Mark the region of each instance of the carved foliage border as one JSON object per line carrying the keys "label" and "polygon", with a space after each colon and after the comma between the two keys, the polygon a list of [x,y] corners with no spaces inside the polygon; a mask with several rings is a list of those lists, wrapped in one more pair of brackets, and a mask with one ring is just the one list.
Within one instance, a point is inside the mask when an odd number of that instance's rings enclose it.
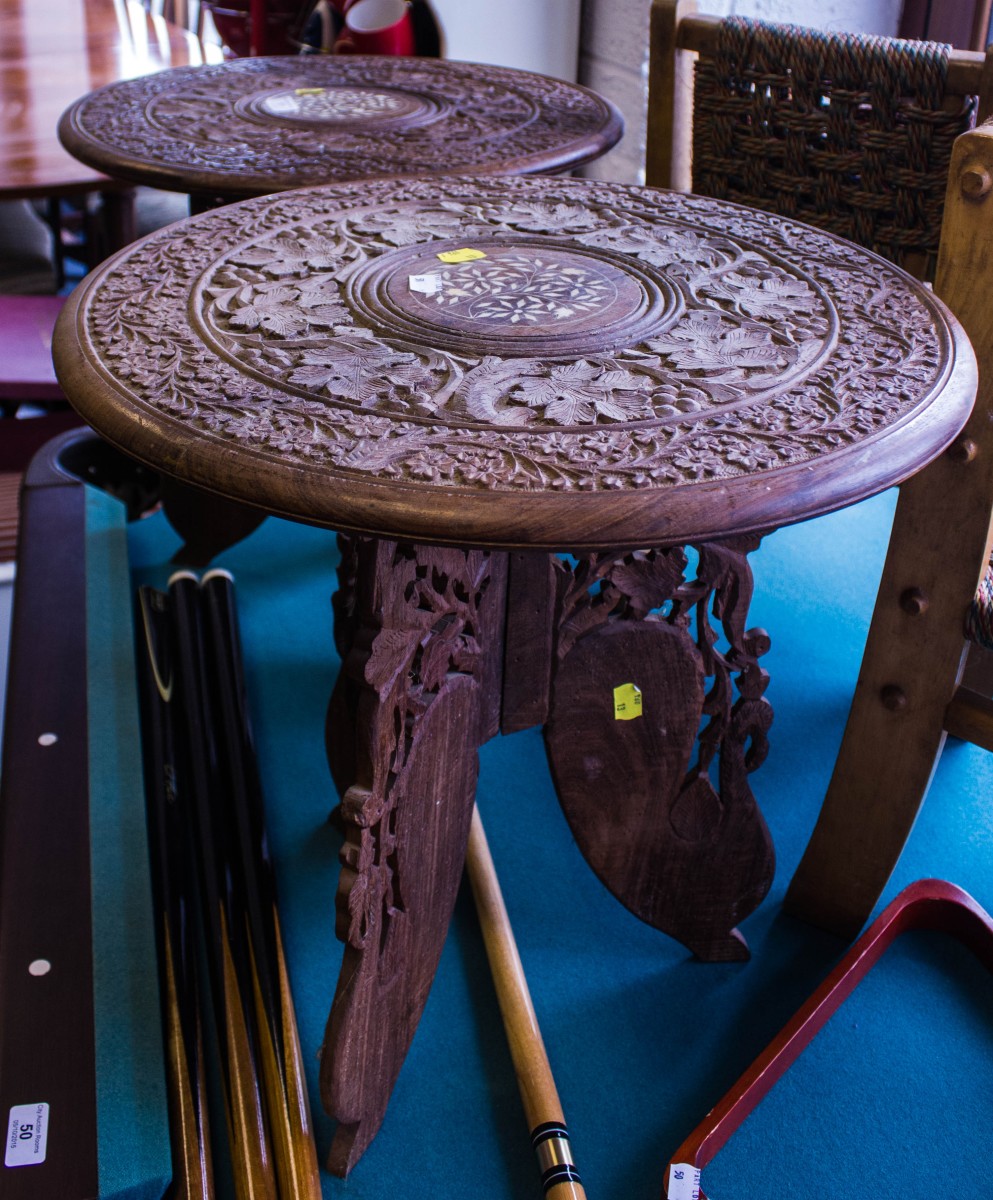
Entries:
{"label": "carved foliage border", "polygon": [[[520,178],[497,180],[447,180],[444,198],[432,181],[388,181],[266,198],[223,209],[144,243],[106,274],[85,299],[89,358],[112,385],[155,412],[253,451],[363,474],[486,490],[659,488],[762,471],[805,461],[871,436],[929,401],[949,366],[948,340],[923,293],[898,271],[846,244],[789,221],[690,197],[598,184]],[[404,389],[404,370],[432,371],[438,360],[425,347],[389,346],[400,382],[386,402],[380,392],[370,407],[309,394],[289,394],[217,357],[187,322],[187,296],[201,271],[224,247],[276,240],[287,230],[311,227],[360,199],[369,206],[408,206],[431,213],[420,228],[415,214],[405,227],[400,213],[380,233],[376,252],[385,253],[408,238],[427,240],[441,228],[471,232],[486,199],[506,211],[506,228],[618,244],[648,263],[659,250],[651,226],[672,221],[698,224],[701,239],[725,238],[787,258],[800,243],[809,278],[834,297],[841,333],[828,358],[805,379],[782,394],[721,406],[712,381],[694,390],[694,379],[658,378],[658,394],[672,387],[672,411],[632,428],[609,417],[589,427],[556,429],[553,420],[535,428],[457,427],[417,410],[416,387]],[[572,397],[586,385],[630,368],[638,346],[625,355],[593,355],[575,364],[549,364],[545,376]],[[532,361],[485,358],[467,370],[497,375],[539,373]],[[358,357],[372,350],[376,335],[344,327],[339,336],[353,336]],[[450,354],[441,368],[464,383],[467,367]],[[595,228],[568,229],[583,213],[595,215]],[[435,390],[427,399],[437,407],[446,397]],[[666,361],[672,377],[679,360],[671,353]],[[370,220],[351,210],[352,223]]]}
{"label": "carved foliage border", "polygon": [[[561,81],[491,66],[407,59],[302,57],[287,59],[238,60],[220,65],[176,70],[116,84],[92,94],[75,113],[77,134],[116,157],[185,170],[279,176],[302,183],[435,169],[440,160],[462,170],[493,170],[498,161],[534,160],[597,135],[611,121],[611,113],[599,96]],[[338,123],[322,126],[252,117],[240,110],[245,96],[302,86],[392,88],[426,97],[434,114],[426,120],[360,122],[352,129]]]}

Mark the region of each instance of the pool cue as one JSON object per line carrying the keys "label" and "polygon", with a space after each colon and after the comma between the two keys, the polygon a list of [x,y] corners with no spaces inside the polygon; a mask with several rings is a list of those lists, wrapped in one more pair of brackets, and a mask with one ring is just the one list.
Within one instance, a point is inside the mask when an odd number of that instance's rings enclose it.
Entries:
{"label": "pool cue", "polygon": [[182,718],[180,731],[189,753],[189,828],[195,844],[201,897],[200,911],[204,936],[213,1018],[220,1058],[228,1137],[237,1200],[276,1200],[277,1192],[271,1151],[266,1127],[253,1015],[243,1002],[246,957],[240,948],[244,938],[239,923],[232,920],[233,901],[224,850],[225,830],[213,811],[219,799],[211,724],[213,718],[203,672],[203,637],[197,576],[182,570],[169,579],[175,659],[175,679]]}
{"label": "pool cue", "polygon": [[467,852],[466,865],[529,1129],[542,1178],[544,1194],[549,1200],[585,1200],[586,1195],[573,1161],[566,1124],[523,969],[478,809],[474,807]]}
{"label": "pool cue", "polygon": [[205,1081],[205,1062],[193,934],[189,924],[192,902],[189,868],[184,848],[178,790],[183,786],[176,735],[172,666],[168,634],[168,597],[149,587],[139,588],[136,645],[151,872],[157,924],[174,1178],[175,1200],[212,1200],[214,1190]]}
{"label": "pool cue", "polygon": [[283,1200],[321,1200],[321,1186],[304,1070],[277,909],[275,878],[266,837],[264,803],[248,706],[233,577],[224,570],[213,570],[202,576],[201,589],[205,634],[205,668],[213,689],[216,738],[221,775],[228,785],[226,821],[233,833],[233,851],[246,918],[253,995],[260,1043],[262,1076],[279,1191]]}

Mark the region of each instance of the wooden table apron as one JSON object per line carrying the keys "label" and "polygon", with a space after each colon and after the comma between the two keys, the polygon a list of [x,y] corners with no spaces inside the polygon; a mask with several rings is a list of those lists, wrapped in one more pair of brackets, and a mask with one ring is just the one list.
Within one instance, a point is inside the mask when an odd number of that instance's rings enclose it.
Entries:
{"label": "wooden table apron", "polygon": [[201,69],[178,69],[161,76],[113,84],[80,99],[63,114],[58,131],[65,147],[82,161],[117,178],[190,193],[195,211],[220,198],[229,200],[298,187],[385,175],[472,172],[509,174],[566,171],[598,157],[616,143],[624,129],[620,114],[609,101],[581,86],[529,72],[489,65],[426,58],[316,55],[241,59]]}
{"label": "wooden table apron", "polygon": [[433,977],[460,876],[476,777],[478,744],[495,733],[541,724],[560,800],[581,849],[602,881],[633,911],[710,960],[748,956],[735,925],[763,899],[773,876],[773,849],[747,777],[764,759],[772,710],[765,699],[767,634],[748,627],[751,553],[764,531],[857,501],[909,476],[953,442],[974,401],[976,361],[958,324],[924,287],[874,255],[798,223],[698,197],[580,180],[479,177],[364,181],[247,200],[151,236],[103,265],[75,291],[55,333],[58,379],[79,411],[109,440],[159,470],[228,499],[345,532],[334,631],[344,667],[329,708],[329,755],[346,825],[337,927],[347,946],[322,1058],[322,1097],[339,1124],[331,1166],[346,1172],[378,1128]]}

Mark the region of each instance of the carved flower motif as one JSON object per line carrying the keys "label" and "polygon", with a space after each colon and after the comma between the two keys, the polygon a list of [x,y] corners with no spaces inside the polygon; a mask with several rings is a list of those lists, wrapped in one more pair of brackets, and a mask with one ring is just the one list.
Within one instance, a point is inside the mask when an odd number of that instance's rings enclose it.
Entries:
{"label": "carved flower motif", "polygon": [[534,408],[541,408],[546,419],[562,425],[592,424],[602,417],[617,421],[636,420],[652,414],[651,406],[643,391],[644,381],[631,372],[606,369],[583,360],[572,364],[552,367],[547,377],[522,379],[510,397]]}
{"label": "carved flower motif", "polygon": [[300,274],[308,268],[316,270],[330,270],[338,264],[342,256],[342,247],[334,240],[317,234],[298,239],[284,234],[242,249],[232,254],[231,261],[236,264],[261,268],[267,275],[279,277]]}
{"label": "carved flower motif", "polygon": [[537,203],[515,204],[507,215],[507,223],[520,229],[546,233],[563,233],[594,229],[599,223],[599,216],[582,206],[572,205],[561,203]]}
{"label": "carved flower motif", "polygon": [[788,318],[800,313],[810,316],[818,306],[817,297],[803,281],[786,275],[767,275],[760,279],[737,272],[729,272],[705,288],[703,294],[716,299],[724,299],[730,301],[736,309],[755,319]]}
{"label": "carved flower motif", "polygon": [[441,450],[421,452],[408,467],[409,474],[414,478],[432,481],[437,479],[450,477],[457,464],[457,459],[445,451]]}
{"label": "carved flower motif", "polygon": [[741,375],[748,369],[769,369],[782,364],[782,350],[774,344],[769,330],[730,325],[715,314],[694,312],[685,322],[662,337],[651,339],[646,343],[650,349],[669,357],[675,366],[683,370],[697,370],[720,374],[734,373]]}

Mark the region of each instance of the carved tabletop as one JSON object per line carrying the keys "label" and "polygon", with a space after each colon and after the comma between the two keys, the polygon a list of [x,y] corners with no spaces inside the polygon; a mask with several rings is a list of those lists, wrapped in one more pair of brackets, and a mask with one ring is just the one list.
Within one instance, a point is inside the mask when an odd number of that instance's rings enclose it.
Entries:
{"label": "carved tabletop", "polygon": [[108,439],[164,472],[265,509],[338,529],[452,544],[582,549],[672,544],[778,527],[855,501],[908,477],[949,443],[967,416],[974,390],[973,356],[957,323],[924,287],[866,250],[789,220],[695,196],[558,178],[459,178],[363,182],[259,198],[209,213],[146,238],[92,273],[72,295],[55,348],[59,378],[78,410]]}
{"label": "carved tabletop", "polygon": [[[81,414],[110,441],[169,476],[264,510],[344,530],[334,630],[342,665],[329,711],[329,755],[345,831],[336,928],[346,947],[321,1059],[321,1099],[338,1124],[329,1166],[346,1174],[379,1128],[437,966],[462,872],[481,743],[495,734],[541,724],[557,793],[579,847],[602,882],[636,914],[709,960],[748,957],[736,925],[761,902],[773,878],[774,848],[747,779],[765,758],[772,715],[761,661],[770,637],[746,625],[752,586],[747,557],[766,530],[850,503],[906,478],[951,444],[968,415],[976,389],[975,358],[957,322],[923,286],[873,254],[793,221],[700,197],[569,179],[491,176],[378,180],[285,192],[217,209],[152,235],[105,262],[73,292],[55,332],[58,379]],[[574,550],[571,560],[535,551]]]}
{"label": "carved tabletop", "polygon": [[607,101],[581,86],[528,72],[487,65],[407,57],[318,55],[239,59],[207,68],[173,70],[153,79],[130,81],[102,88],[78,100],[62,117],[58,132],[66,148],[85,163],[122,179],[191,193],[243,197],[303,186],[385,175],[472,172],[522,173],[564,171],[596,158],[617,142],[624,127],[618,111]]}

